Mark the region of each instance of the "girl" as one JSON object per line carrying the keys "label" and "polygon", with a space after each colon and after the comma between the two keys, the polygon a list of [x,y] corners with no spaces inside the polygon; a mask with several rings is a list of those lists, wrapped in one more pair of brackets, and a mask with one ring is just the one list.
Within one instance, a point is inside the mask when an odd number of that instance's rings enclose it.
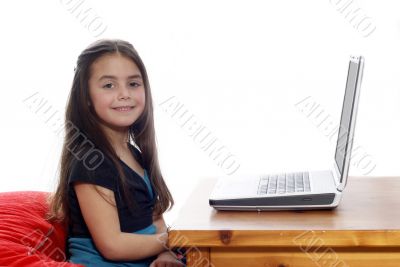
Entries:
{"label": "girl", "polygon": [[92,44],[79,55],[65,116],[65,138],[62,151],[60,177],[57,189],[51,200],[48,219],[62,221],[68,229],[67,254],[70,262],[92,266],[128,266],[132,267],[183,266],[173,253],[167,249],[167,228],[162,214],[173,206],[173,198],[165,183],[159,167],[155,138],[152,97],[145,67],[137,52],[130,43],[120,40],[107,40],[103,39]]}

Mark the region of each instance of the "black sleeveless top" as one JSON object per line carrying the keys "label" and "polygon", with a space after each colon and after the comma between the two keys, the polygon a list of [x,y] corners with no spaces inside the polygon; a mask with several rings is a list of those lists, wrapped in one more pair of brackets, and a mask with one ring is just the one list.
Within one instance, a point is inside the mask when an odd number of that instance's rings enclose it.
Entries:
{"label": "black sleeveless top", "polygon": [[[118,174],[117,170],[110,159],[105,156],[103,161],[99,166],[92,170],[87,169],[82,160],[75,159],[73,162],[68,182],[68,194],[70,211],[69,214],[70,221],[68,230],[68,237],[91,237],[90,233],[86,225],[80,209],[79,203],[72,183],[77,181],[89,183],[104,187],[114,192],[117,209],[120,223],[121,231],[131,233],[147,227],[153,223],[152,217],[155,202],[157,198],[155,190],[153,188],[154,196],[149,192],[148,186],[142,177],[122,161],[120,161],[127,179],[128,188],[133,200],[136,204],[135,209],[133,213],[129,210],[127,205],[123,198],[123,192],[120,186],[117,178]],[[136,149],[133,145],[128,144],[134,157],[138,160],[139,164],[144,168],[140,151]]]}

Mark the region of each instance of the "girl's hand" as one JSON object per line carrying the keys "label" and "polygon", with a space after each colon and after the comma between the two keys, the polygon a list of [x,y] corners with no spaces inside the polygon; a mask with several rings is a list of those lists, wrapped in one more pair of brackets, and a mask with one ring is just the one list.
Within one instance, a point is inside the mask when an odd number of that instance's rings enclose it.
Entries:
{"label": "girl's hand", "polygon": [[173,252],[168,251],[164,251],[158,255],[157,259],[152,262],[150,266],[151,267],[181,267],[186,266],[181,262],[179,261],[173,253]]}

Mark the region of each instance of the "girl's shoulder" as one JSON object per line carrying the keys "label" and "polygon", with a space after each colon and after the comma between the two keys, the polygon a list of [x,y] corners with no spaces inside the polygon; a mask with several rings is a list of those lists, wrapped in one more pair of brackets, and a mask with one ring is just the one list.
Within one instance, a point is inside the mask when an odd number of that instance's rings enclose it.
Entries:
{"label": "girl's shoulder", "polygon": [[116,190],[116,180],[118,176],[117,168],[112,164],[111,160],[104,156],[97,164],[90,164],[90,162],[83,160],[74,159],[72,163],[69,176],[68,183],[71,183],[77,181],[90,183],[102,186],[112,190]]}

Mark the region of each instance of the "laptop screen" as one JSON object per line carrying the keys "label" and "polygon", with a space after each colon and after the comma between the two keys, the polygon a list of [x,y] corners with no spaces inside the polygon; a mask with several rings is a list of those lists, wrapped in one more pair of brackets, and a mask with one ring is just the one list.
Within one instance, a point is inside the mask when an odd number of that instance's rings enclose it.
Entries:
{"label": "laptop screen", "polygon": [[350,138],[350,133],[351,121],[356,90],[359,67],[358,62],[350,61],[349,66],[347,79],[345,92],[339,129],[336,149],[335,154],[335,160],[339,170],[340,174],[340,181],[342,184],[344,173],[343,175],[346,157],[349,153],[352,146],[350,145],[353,140],[349,140]]}

